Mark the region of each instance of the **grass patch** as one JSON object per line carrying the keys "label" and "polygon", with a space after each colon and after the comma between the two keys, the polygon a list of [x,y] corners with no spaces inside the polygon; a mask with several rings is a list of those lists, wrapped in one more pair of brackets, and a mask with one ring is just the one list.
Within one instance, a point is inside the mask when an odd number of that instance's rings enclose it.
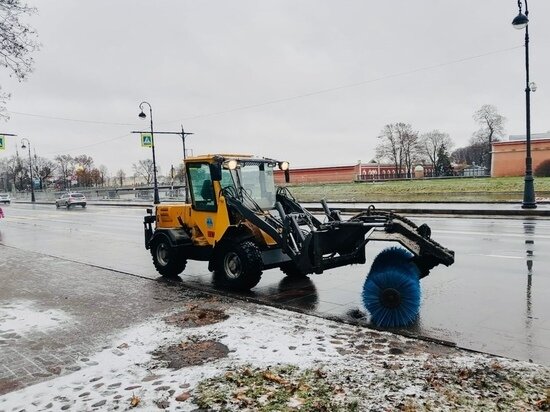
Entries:
{"label": "grass patch", "polygon": [[209,410],[239,410],[243,409],[263,412],[290,411],[298,410],[308,412],[318,411],[335,412],[352,412],[358,410],[358,402],[346,400],[345,392],[339,387],[328,382],[325,373],[318,369],[310,369],[302,370],[293,366],[284,366],[270,369],[252,369],[248,367],[242,367],[228,372],[223,375],[202,381],[198,386],[194,396],[194,402],[201,408]]}
{"label": "grass patch", "polygon": [[[402,201],[425,201],[429,202],[440,201],[454,202],[459,201],[518,201],[522,199],[524,183],[523,177],[505,177],[503,178],[467,178],[412,180],[377,182],[314,184],[289,185],[290,192],[300,201],[305,202],[317,201],[324,198],[328,201],[338,202],[344,201],[367,202]],[[538,198],[550,198],[550,178],[535,178],[535,189]]]}

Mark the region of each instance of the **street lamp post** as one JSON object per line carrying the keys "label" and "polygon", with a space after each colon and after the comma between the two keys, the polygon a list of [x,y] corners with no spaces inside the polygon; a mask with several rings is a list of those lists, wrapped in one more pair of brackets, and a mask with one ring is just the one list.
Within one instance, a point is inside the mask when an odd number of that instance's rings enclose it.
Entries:
{"label": "street lamp post", "polygon": [[526,163],[524,185],[524,193],[522,205],[522,208],[532,209],[537,207],[535,196],[532,166],[531,147],[530,103],[530,93],[535,90],[534,84],[530,84],[529,77],[529,52],[528,13],[529,15],[527,0],[525,0],[525,14],[522,13],[522,1],[518,0],[519,14],[513,19],[512,23],[513,27],[519,30],[525,28],[525,57],[526,79],[525,96],[526,94]]}
{"label": "street lamp post", "polygon": [[[21,147],[22,149],[26,149],[28,145],[29,163],[30,175],[31,195],[31,202],[35,203],[35,198],[34,185],[32,169],[32,168],[31,145],[29,140],[26,138],[22,138],[21,141]],[[26,146],[25,144],[26,141]]]}
{"label": "street lamp post", "polygon": [[145,104],[149,107],[150,115],[151,140],[152,155],[153,161],[153,173],[154,195],[154,204],[159,204],[160,202],[158,189],[157,178],[157,170],[156,165],[155,150],[153,130],[153,124],[152,107],[148,102],[144,101],[145,102],[140,103],[139,107],[141,111],[139,114],[139,118],[146,118],[146,115],[143,110],[143,105]]}

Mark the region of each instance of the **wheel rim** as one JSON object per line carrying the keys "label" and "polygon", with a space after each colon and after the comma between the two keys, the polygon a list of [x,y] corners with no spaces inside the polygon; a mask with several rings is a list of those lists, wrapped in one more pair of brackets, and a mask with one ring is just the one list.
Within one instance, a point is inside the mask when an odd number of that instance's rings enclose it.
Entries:
{"label": "wheel rim", "polygon": [[236,279],[240,277],[242,273],[242,264],[241,260],[238,255],[234,252],[230,252],[225,255],[224,262],[224,271],[228,278],[232,279]]}
{"label": "wheel rim", "polygon": [[164,266],[168,265],[169,261],[169,249],[165,242],[161,242],[158,246],[156,250],[156,254],[157,260],[160,265]]}

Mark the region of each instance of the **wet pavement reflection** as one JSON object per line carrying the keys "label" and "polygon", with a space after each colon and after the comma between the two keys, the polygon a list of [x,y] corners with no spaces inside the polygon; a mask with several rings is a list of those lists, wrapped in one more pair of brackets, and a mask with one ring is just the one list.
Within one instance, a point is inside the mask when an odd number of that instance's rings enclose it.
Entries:
{"label": "wet pavement reflection", "polygon": [[[464,348],[550,365],[550,255],[544,252],[550,247],[550,220],[531,218],[488,218],[480,219],[420,217],[413,216],[415,223],[428,223],[432,228],[433,239],[456,252],[456,263],[449,268],[438,266],[422,282],[422,304],[420,317],[414,325],[399,332],[450,342]],[[142,219],[144,210],[130,208],[90,207],[86,209],[56,210],[54,206],[13,204],[5,209],[6,217],[0,224],[1,244],[52,255],[153,279],[160,279],[153,267],[149,253],[143,247]],[[369,267],[368,263],[334,269],[299,280],[288,279],[277,269],[265,271],[261,281],[253,290],[237,297],[369,326],[369,317],[362,304],[360,294]],[[215,288],[205,262],[189,262],[180,283],[173,286],[184,288],[193,287],[218,293],[231,294]],[[370,262],[387,244],[380,242],[367,245],[367,258]]]}

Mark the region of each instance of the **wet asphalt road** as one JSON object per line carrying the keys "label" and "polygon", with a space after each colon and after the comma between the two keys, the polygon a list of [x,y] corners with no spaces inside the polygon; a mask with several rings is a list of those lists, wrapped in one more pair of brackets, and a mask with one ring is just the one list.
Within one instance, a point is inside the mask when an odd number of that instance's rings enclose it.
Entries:
{"label": "wet asphalt road", "polygon": [[[461,347],[550,365],[550,253],[550,219],[516,218],[431,218],[422,216],[411,218],[417,223],[427,222],[432,228],[433,239],[456,252],[456,263],[450,267],[437,267],[422,282],[423,295],[420,320],[405,332],[451,342]],[[0,222],[0,244],[155,279],[159,278],[143,245],[143,209],[92,206],[68,210],[46,205],[13,204],[3,208],[7,217]],[[311,275],[310,280],[291,285],[277,269],[266,271],[260,283],[247,297],[324,316],[354,321],[364,311],[359,294],[369,268],[369,264],[362,266],[351,266],[330,270],[321,275]],[[182,279],[184,284],[212,290],[211,277],[205,262],[189,262]],[[369,260],[388,244],[373,243],[366,246]],[[368,323],[367,315],[360,322]]]}

